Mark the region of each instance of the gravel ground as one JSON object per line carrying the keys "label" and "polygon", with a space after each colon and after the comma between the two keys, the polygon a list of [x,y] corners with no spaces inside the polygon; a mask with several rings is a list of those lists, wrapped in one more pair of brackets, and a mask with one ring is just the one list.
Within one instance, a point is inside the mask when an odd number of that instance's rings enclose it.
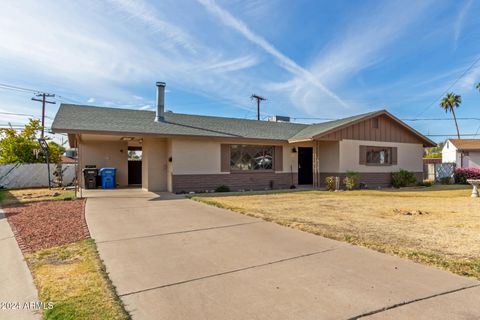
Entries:
{"label": "gravel ground", "polygon": [[38,202],[8,206],[3,209],[11,226],[20,247],[24,253],[29,253],[38,250],[62,245],[89,238],[89,233],[85,223],[84,210],[85,200],[74,200],[70,201],[54,201]]}

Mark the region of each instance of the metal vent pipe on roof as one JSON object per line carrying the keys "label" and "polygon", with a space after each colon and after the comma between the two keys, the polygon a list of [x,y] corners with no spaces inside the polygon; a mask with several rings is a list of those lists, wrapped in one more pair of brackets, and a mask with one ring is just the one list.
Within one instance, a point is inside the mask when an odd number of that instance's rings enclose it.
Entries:
{"label": "metal vent pipe on roof", "polygon": [[165,82],[156,82],[157,91],[156,102],[157,100],[156,113],[155,122],[159,122],[164,121],[164,111],[165,107],[164,103],[165,99],[165,86],[166,86]]}

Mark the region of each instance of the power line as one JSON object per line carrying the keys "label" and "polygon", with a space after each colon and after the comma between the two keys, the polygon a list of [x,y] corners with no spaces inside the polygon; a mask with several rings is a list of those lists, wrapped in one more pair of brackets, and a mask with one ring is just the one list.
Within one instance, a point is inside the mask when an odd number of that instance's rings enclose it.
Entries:
{"label": "power line", "polygon": [[442,99],[443,96],[452,88],[456,85],[458,81],[462,78],[475,66],[478,61],[480,61],[480,55],[479,57],[475,59],[473,63],[453,82],[442,94],[439,98],[436,99],[422,111],[417,115],[417,117],[421,115],[429,109],[437,102]]}
{"label": "power line", "polygon": [[[448,136],[457,136],[457,134],[455,133],[453,134],[424,134],[424,136],[428,136],[432,137],[439,136],[437,137]],[[475,136],[478,134],[476,133],[471,133],[463,134],[462,132],[461,136]]]}
{"label": "power line", "polygon": [[480,126],[479,126],[476,131],[475,136],[476,137],[480,130]]}
{"label": "power line", "polygon": [[5,112],[0,112],[0,114],[12,115],[17,116],[24,116],[36,118],[34,115],[28,114],[19,113]]}
{"label": "power line", "polygon": [[37,93],[41,92],[41,91],[28,88],[18,86],[14,85],[4,84],[6,83],[0,83],[0,88],[10,90],[28,92],[33,93]]}
{"label": "power line", "polygon": [[[406,121],[449,121],[454,120],[454,118],[402,118],[399,120]],[[331,118],[311,117],[292,117],[293,120],[317,120],[332,121],[342,119],[340,118]],[[470,117],[460,117],[455,119],[459,120],[473,120],[480,121],[480,118]]]}
{"label": "power line", "polygon": [[[450,121],[455,119],[453,118],[422,118],[414,119],[416,118],[411,119],[405,118],[407,119],[402,119],[400,120],[407,121]],[[461,118],[456,118],[456,120],[473,120],[480,121],[480,118],[470,117],[459,117]]]}

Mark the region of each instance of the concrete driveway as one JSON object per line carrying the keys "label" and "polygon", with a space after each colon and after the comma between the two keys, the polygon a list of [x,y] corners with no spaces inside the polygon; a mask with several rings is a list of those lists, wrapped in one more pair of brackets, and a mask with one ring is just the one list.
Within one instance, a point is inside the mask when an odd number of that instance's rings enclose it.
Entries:
{"label": "concrete driveway", "polygon": [[169,194],[155,194],[133,189],[87,192],[86,218],[92,237],[96,239],[100,254],[118,292],[134,319],[379,319],[475,319],[480,317],[480,282],[359,247],[349,245],[221,209],[209,206]]}

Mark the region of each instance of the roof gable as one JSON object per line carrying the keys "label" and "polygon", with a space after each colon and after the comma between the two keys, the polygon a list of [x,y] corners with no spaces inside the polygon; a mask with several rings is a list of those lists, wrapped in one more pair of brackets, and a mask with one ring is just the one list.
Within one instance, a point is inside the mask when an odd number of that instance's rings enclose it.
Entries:
{"label": "roof gable", "polygon": [[421,143],[426,147],[431,147],[437,145],[435,143],[385,110],[382,110],[351,117],[312,126],[303,130],[290,139],[290,142],[310,140],[334,140],[349,139],[393,142],[410,143]]}

